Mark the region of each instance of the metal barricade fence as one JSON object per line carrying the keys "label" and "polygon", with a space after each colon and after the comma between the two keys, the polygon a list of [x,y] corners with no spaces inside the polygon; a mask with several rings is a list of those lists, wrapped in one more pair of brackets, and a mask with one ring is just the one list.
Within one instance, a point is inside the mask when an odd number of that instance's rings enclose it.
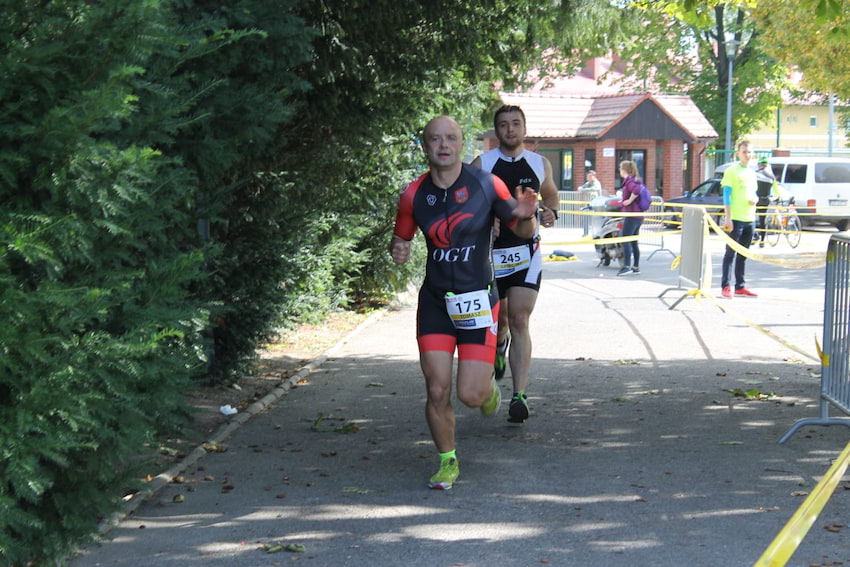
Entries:
{"label": "metal barricade fence", "polygon": [[846,414],[850,414],[850,234],[835,234],[830,237],[827,253],[824,310],[824,324],[821,363],[822,364],[820,402],[820,417],[798,420],[778,442],[783,443],[802,427],[813,425],[841,425],[850,426],[850,419],[846,418],[829,417],[829,406],[831,405]]}
{"label": "metal barricade fence", "polygon": [[[644,217],[639,233],[641,237],[639,240],[639,245],[657,246],[659,248],[653,251],[646,259],[650,261],[657,252],[665,251],[669,253],[675,258],[676,254],[665,247],[664,236],[664,217],[659,214],[663,212],[663,199],[658,196],[653,196],[652,201],[647,213],[655,213]],[[643,235],[656,235],[651,237],[643,237]]]}
{"label": "metal barricade fence", "polygon": [[590,200],[590,193],[582,191],[558,191],[560,203],[559,210],[559,217],[555,224],[555,228],[582,228],[588,216],[577,213],[585,203]]}

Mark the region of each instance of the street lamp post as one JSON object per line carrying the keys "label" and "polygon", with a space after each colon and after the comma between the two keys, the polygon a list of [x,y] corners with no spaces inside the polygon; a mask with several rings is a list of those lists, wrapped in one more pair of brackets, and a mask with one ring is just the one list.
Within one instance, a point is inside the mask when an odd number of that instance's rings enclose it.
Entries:
{"label": "street lamp post", "polygon": [[736,49],[739,42],[735,39],[726,41],[726,51],[728,63],[727,94],[726,123],[726,135],[725,142],[726,158],[729,159],[732,148],[732,142],[731,138],[732,130],[732,106],[733,84],[733,72]]}

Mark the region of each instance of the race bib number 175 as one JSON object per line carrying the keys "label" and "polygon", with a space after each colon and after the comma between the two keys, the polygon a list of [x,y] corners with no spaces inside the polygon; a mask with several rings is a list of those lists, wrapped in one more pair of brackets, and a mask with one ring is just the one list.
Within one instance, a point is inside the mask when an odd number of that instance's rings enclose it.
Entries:
{"label": "race bib number 175", "polygon": [[460,294],[444,296],[447,311],[455,328],[467,330],[484,328],[492,326],[494,322],[490,305],[489,294],[488,290],[480,290]]}

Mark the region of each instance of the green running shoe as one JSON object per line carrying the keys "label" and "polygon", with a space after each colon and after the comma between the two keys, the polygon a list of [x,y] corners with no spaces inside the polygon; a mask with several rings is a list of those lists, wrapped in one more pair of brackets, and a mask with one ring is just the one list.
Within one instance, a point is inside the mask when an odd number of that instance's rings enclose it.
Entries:
{"label": "green running shoe", "polygon": [[451,458],[442,462],[440,468],[437,473],[432,476],[429,482],[429,489],[448,490],[452,488],[453,484],[457,479],[459,475],[459,466],[456,458]]}
{"label": "green running shoe", "polygon": [[501,380],[505,375],[507,364],[507,354],[510,343],[510,334],[508,334],[503,344],[497,344],[496,353],[494,364],[495,376],[496,380]]}
{"label": "green running shoe", "polygon": [[529,411],[527,401],[527,396],[523,393],[517,393],[512,396],[509,407],[509,417],[508,421],[514,423],[523,423],[529,416]]}
{"label": "green running shoe", "polygon": [[480,407],[481,414],[486,417],[493,416],[497,411],[501,402],[501,392],[499,387],[495,380],[495,376],[491,380],[493,390],[491,395]]}

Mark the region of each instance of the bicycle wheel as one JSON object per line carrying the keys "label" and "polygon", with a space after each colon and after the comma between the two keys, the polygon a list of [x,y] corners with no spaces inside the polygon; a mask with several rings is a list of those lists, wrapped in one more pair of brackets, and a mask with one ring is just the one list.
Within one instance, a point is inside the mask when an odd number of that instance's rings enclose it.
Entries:
{"label": "bicycle wheel", "polygon": [[801,238],[801,224],[799,218],[796,214],[793,214],[788,216],[785,236],[791,248],[795,248],[799,245]]}
{"label": "bicycle wheel", "polygon": [[777,216],[774,214],[766,217],[764,238],[766,242],[772,246],[776,246],[779,240],[781,228]]}

